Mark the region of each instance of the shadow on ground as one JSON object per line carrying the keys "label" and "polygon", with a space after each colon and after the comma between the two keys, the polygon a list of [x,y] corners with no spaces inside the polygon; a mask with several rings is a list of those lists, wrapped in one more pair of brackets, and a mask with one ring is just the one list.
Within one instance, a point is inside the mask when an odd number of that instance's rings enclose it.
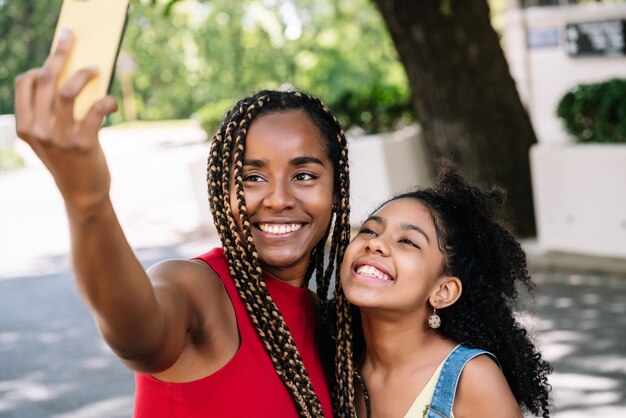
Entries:
{"label": "shadow on ground", "polygon": [[533,276],[538,285],[531,314],[535,328],[539,334],[543,354],[552,363],[555,370],[549,381],[554,387],[554,404],[553,417],[572,418],[595,416],[607,418],[616,418],[626,416],[626,310],[626,276],[620,274],[543,271],[534,271]]}
{"label": "shadow on ground", "polygon": [[[39,263],[41,269],[40,273],[15,277],[6,276],[0,277],[0,418],[109,418],[128,417],[132,416],[134,385],[134,379],[131,371],[121,364],[103,341],[74,284],[68,256],[47,257]],[[179,245],[166,247],[138,249],[136,253],[144,266],[169,258],[188,258],[190,254],[182,254]]]}

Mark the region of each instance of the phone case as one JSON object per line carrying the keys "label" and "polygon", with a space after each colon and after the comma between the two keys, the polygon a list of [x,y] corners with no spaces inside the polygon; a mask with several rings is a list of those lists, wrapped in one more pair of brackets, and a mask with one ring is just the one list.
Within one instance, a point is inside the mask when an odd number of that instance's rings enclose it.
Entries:
{"label": "phone case", "polygon": [[127,18],[130,0],[64,0],[61,9],[52,45],[54,50],[61,29],[66,28],[73,32],[74,38],[74,45],[68,62],[59,80],[59,86],[78,70],[95,65],[99,70],[99,74],[86,85],[76,99],[74,110],[74,117],[81,120],[91,107],[93,103],[107,95],[109,90],[115,68],[115,64],[122,40]]}

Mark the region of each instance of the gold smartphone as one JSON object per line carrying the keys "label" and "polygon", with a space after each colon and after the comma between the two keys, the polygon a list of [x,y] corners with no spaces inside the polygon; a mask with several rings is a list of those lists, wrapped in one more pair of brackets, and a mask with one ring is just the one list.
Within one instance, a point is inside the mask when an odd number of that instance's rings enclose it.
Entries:
{"label": "gold smartphone", "polygon": [[82,119],[94,103],[108,94],[114,74],[115,65],[121,44],[127,20],[130,0],[64,0],[61,9],[52,44],[52,51],[56,47],[60,31],[64,28],[68,29],[74,34],[74,45],[68,62],[59,80],[60,86],[73,74],[80,69],[96,65],[100,73],[87,84],[76,99],[73,116],[77,119]]}

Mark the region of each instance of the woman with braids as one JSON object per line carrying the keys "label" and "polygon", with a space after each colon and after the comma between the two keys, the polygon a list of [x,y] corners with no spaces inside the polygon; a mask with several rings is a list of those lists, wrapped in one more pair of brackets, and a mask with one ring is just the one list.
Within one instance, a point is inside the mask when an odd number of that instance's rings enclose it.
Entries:
{"label": "woman with braids", "polygon": [[544,417],[549,417],[547,376],[552,367],[541,357],[513,312],[518,297],[516,283],[531,289],[533,285],[526,268],[525,255],[516,240],[493,219],[503,196],[497,189],[485,192],[467,184],[450,163],[445,163],[435,187],[402,194],[386,202],[365,221],[357,235],[347,248],[341,269],[341,283],[347,299],[356,306],[355,339],[365,343],[363,352],[354,354],[360,369],[357,379],[360,383],[357,405],[359,416],[386,417],[446,417],[511,418],[522,417],[522,410]]}
{"label": "woman with braids", "polygon": [[[329,281],[349,240],[348,161],[345,137],[338,122],[318,99],[301,93],[264,91],[240,101],[230,110],[213,139],[208,167],[208,185],[212,214],[223,246],[191,260],[169,260],[144,270],[126,240],[109,197],[110,175],[97,135],[104,117],[116,109],[116,101],[109,96],[96,103],[82,121],[73,119],[73,99],[96,74],[94,69],[80,70],[58,89],[55,84],[71,50],[72,36],[67,32],[42,68],[29,71],[16,78],[16,108],[18,132],[50,170],[64,199],[71,231],[73,267],[80,291],[92,310],[102,336],[123,362],[136,371],[135,417],[331,417],[334,412],[329,389],[316,344],[320,328],[319,317],[327,317]],[[350,364],[348,305],[336,290],[337,344],[335,365]],[[339,367],[328,379],[337,381],[334,399],[338,416],[351,409],[352,374],[350,367]],[[320,310],[306,286],[312,275],[316,279]],[[324,257],[324,245],[331,234],[330,252]]]}

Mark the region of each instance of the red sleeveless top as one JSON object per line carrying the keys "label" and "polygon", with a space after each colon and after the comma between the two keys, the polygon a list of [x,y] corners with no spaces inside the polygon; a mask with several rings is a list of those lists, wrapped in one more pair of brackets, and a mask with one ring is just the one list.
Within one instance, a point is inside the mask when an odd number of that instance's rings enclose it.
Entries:
{"label": "red sleeveless top", "polygon": [[[217,372],[198,380],[182,383],[163,382],[148,374],[135,373],[136,388],[134,418],[148,418],[261,417],[298,417],[297,409],[288,391],[276,373],[270,358],[249,318],[230,275],[223,249],[217,248],[198,257],[208,263],[221,279],[230,297],[237,319],[240,337],[240,347],[231,360]],[[267,276],[265,281],[269,291],[289,327],[321,404],[326,417],[333,417],[330,394],[316,346],[315,333],[317,324],[316,309],[311,293],[306,287],[297,288]]]}

